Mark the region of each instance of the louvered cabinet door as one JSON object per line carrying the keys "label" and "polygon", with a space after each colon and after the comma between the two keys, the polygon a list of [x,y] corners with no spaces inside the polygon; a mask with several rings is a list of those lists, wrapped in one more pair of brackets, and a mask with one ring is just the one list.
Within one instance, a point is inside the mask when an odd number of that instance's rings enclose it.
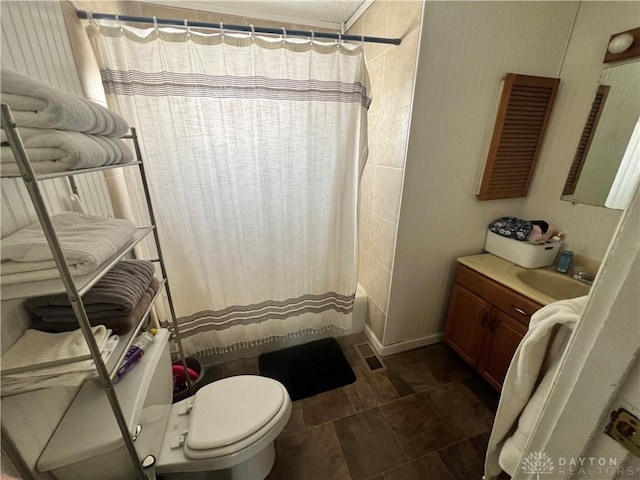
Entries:
{"label": "louvered cabinet door", "polygon": [[560,80],[556,78],[538,77],[508,73],[505,78],[496,121],[481,186],[477,197],[482,200],[523,197],[527,195],[550,115]]}

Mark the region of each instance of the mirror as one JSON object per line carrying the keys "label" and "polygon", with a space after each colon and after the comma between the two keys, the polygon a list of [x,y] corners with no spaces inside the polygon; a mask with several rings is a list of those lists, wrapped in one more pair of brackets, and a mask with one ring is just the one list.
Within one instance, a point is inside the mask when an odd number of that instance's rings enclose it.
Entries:
{"label": "mirror", "polygon": [[624,209],[626,205],[624,198],[624,190],[633,188],[640,172],[640,151],[638,144],[640,132],[640,61],[636,60],[629,63],[607,66],[603,70],[600,85],[595,97],[591,112],[587,121],[561,198],[576,203],[604,206],[609,208]]}

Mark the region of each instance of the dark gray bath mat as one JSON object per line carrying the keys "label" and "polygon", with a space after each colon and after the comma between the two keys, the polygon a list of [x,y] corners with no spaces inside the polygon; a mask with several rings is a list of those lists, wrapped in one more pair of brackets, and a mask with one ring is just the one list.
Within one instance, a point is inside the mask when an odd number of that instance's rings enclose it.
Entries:
{"label": "dark gray bath mat", "polygon": [[337,342],[334,338],[328,338],[274,352],[266,353],[259,356],[259,364],[260,374],[280,381],[287,389],[293,401],[308,397],[352,383],[357,379]]}

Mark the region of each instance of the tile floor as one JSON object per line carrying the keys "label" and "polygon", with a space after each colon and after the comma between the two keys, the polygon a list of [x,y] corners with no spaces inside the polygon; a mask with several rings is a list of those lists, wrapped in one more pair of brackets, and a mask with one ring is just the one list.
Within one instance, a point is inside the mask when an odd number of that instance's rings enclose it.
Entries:
{"label": "tile floor", "polygon": [[[437,344],[383,358],[386,370],[371,373],[354,347],[366,341],[363,333],[337,339],[358,378],[353,384],[294,402],[290,421],[276,441],[276,463],[267,480],[477,480],[482,479],[484,456],[499,396],[444,344]],[[233,375],[259,373],[257,356],[207,367],[205,375],[209,381]]]}

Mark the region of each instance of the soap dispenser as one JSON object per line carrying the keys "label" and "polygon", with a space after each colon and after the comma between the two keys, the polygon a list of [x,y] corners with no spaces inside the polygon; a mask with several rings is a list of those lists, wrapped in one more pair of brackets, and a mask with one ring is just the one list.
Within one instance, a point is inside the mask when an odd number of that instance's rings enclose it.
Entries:
{"label": "soap dispenser", "polygon": [[559,272],[564,274],[568,273],[573,257],[573,252],[566,250],[562,252],[557,265],[555,269]]}

